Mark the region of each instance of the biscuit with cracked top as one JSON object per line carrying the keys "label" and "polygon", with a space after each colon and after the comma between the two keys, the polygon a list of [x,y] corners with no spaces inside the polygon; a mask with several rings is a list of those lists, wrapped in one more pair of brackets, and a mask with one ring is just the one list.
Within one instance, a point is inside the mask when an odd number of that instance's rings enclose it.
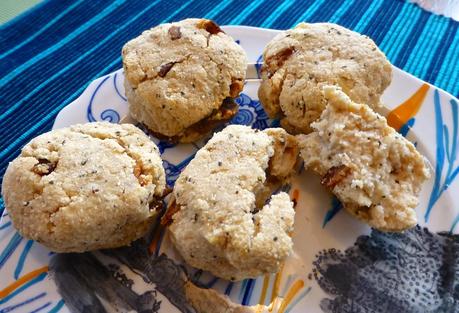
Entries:
{"label": "biscuit with cracked top", "polygon": [[290,234],[293,230],[294,214],[293,203],[286,192],[275,193],[288,183],[297,161],[298,151],[296,139],[280,128],[276,128],[258,131],[246,126],[231,125],[213,136],[206,145],[197,152],[195,157],[180,175],[175,184],[169,208],[172,212],[165,217],[172,222],[169,228],[173,243],[187,263],[195,267],[212,272],[216,276],[235,281],[277,271],[280,265],[291,252],[293,243]]}

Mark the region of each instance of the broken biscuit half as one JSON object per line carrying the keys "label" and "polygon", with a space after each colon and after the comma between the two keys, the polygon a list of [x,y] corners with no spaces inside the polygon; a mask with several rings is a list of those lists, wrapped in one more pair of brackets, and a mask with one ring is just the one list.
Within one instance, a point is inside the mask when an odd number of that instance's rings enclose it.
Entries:
{"label": "broken biscuit half", "polygon": [[313,132],[307,135],[298,135],[301,156],[304,160],[304,166],[322,176],[321,183],[331,191],[341,202],[346,210],[371,226],[383,231],[402,231],[416,225],[417,221],[415,209],[418,204],[418,196],[424,181],[430,177],[430,169],[427,161],[417,150],[414,145],[388,125],[384,117],[376,113],[367,105],[353,102],[338,86],[325,86],[322,91],[327,104],[319,119],[311,125]]}
{"label": "broken biscuit half", "polygon": [[276,272],[283,261],[291,252],[293,243],[290,235],[293,230],[294,210],[293,203],[286,192],[281,189],[288,184],[298,159],[298,149],[295,137],[288,134],[282,129],[276,128],[259,131],[246,126],[231,125],[213,136],[206,145],[197,152],[195,157],[184,170],[176,181],[164,222],[168,224],[172,240],[178,251],[188,264],[194,267],[209,271],[216,276],[229,280],[236,281],[266,273]]}

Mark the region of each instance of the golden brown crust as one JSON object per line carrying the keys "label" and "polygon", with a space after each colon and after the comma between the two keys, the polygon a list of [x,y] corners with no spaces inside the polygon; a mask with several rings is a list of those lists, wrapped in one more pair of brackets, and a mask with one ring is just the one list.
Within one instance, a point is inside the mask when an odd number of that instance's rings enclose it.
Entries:
{"label": "golden brown crust", "polygon": [[157,138],[161,140],[166,141],[172,143],[189,143],[193,142],[210,134],[215,128],[228,122],[237,114],[239,107],[232,98],[226,98],[218,110],[214,110],[211,115],[196,123],[190,126],[184,130],[179,134],[175,136],[169,137],[151,130],[150,130],[145,124],[143,128]]}

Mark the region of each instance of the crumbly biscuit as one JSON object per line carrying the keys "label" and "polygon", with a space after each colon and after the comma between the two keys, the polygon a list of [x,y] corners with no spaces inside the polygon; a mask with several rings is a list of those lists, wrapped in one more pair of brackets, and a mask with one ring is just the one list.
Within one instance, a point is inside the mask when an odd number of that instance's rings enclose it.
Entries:
{"label": "crumbly biscuit", "polygon": [[261,70],[262,80],[258,93],[261,102],[270,117],[280,117],[282,126],[292,133],[307,133],[311,131],[310,124],[318,118],[325,107],[325,100],[321,92],[322,85],[338,85],[349,95],[352,100],[361,103],[366,103],[373,108],[380,105],[380,96],[391,81],[391,66],[384,55],[370,38],[356,33],[338,25],[327,23],[317,23],[313,24],[301,23],[294,28],[286,31],[278,35],[268,43],[263,54],[264,63]]}
{"label": "crumbly biscuit", "polygon": [[294,209],[287,193],[272,194],[288,182],[297,160],[298,151],[296,139],[280,128],[258,131],[246,126],[232,125],[217,134],[199,151],[177,180],[173,192],[173,198],[169,208],[174,214],[169,228],[173,243],[187,263],[195,267],[212,272],[216,276],[231,280],[239,280],[277,271],[281,263],[292,252],[292,240],[288,234],[293,230]]}
{"label": "crumbly biscuit", "polygon": [[373,111],[369,106],[353,102],[345,93],[335,86],[326,86],[323,90],[327,105],[319,120],[312,124],[313,132],[307,135],[298,135],[302,157],[306,169],[311,169],[323,177],[321,182],[334,193],[348,211],[371,226],[384,231],[401,231],[415,226],[417,222],[415,208],[418,204],[418,195],[424,181],[429,177],[430,173],[427,161],[416,149],[412,143],[407,140],[388,125],[386,119]]}
{"label": "crumbly biscuit", "polygon": [[123,48],[122,53],[125,76],[125,87],[130,113],[135,119],[144,124],[154,133],[175,141],[188,142],[196,140],[210,132],[215,126],[231,119],[237,112],[237,106],[233,100],[242,91],[247,65],[247,58],[244,50],[214,22],[204,19],[187,19],[179,22],[163,24],[143,32],[140,36],[128,42]]}
{"label": "crumbly biscuit", "polygon": [[36,240],[56,252],[81,252],[91,250],[123,246],[140,237],[146,232],[150,223],[157,215],[155,206],[160,204],[165,185],[165,174],[157,146],[144,133],[133,125],[125,124],[119,125],[102,122],[71,126],[67,128],[52,131],[38,136],[25,146],[19,156],[8,165],[3,181],[2,192],[7,210],[15,227],[24,237]]}
{"label": "crumbly biscuit", "polygon": [[187,281],[184,286],[186,298],[196,311],[198,313],[267,313],[272,312],[272,308],[262,305],[247,306],[234,303],[228,296],[219,293],[213,289],[204,289],[198,287],[189,281]]}

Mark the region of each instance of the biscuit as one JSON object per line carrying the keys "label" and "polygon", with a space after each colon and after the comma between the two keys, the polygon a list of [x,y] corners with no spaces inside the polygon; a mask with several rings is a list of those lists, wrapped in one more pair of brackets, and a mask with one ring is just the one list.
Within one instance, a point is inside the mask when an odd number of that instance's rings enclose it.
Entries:
{"label": "biscuit", "polygon": [[[184,287],[187,300],[193,307],[197,313],[264,313],[273,312],[272,307],[268,307],[264,305],[247,306],[234,303],[228,296],[219,293],[213,289],[204,289],[198,287],[189,281],[187,281]],[[277,310],[273,311],[277,313]]]}
{"label": "biscuit", "polygon": [[157,216],[156,208],[161,206],[163,192],[165,188],[165,174],[157,147],[145,134],[133,125],[125,124],[120,125],[103,122],[73,125],[68,128],[54,130],[36,137],[23,148],[20,155],[9,164],[3,179],[2,192],[6,208],[15,227],[22,236],[38,241],[53,251],[60,252],[78,252],[123,246],[144,235],[153,219]]}
{"label": "biscuit", "polygon": [[237,112],[238,106],[233,100],[242,91],[247,67],[247,58],[243,49],[213,21],[202,19],[187,19],[179,22],[163,24],[143,32],[140,36],[128,42],[122,49],[122,54],[125,77],[125,89],[129,104],[129,111],[133,118],[146,125],[153,134],[162,139],[183,142],[192,142],[206,135],[218,125],[230,120]]}
{"label": "biscuit", "polygon": [[348,212],[375,228],[384,231],[401,231],[415,226],[417,222],[415,209],[418,204],[418,195],[425,180],[429,178],[430,172],[427,160],[416,150],[415,146],[388,125],[386,119],[373,111],[369,106],[353,102],[338,86],[326,86],[323,90],[327,105],[319,120],[311,125],[313,132],[307,135],[297,135],[300,145],[300,154],[304,160],[305,169],[311,169],[322,176],[322,184],[331,190]]}
{"label": "biscuit", "polygon": [[275,193],[288,183],[297,160],[298,152],[296,139],[280,128],[258,131],[246,126],[231,125],[213,136],[183,171],[176,182],[166,218],[172,216],[172,223],[169,228],[173,243],[186,262],[192,266],[212,272],[215,276],[234,281],[277,271],[281,263],[292,251],[292,240],[289,235],[293,231],[294,209],[287,193],[281,192]]}
{"label": "biscuit", "polygon": [[307,133],[311,131],[310,124],[318,118],[325,107],[326,102],[321,92],[322,85],[338,85],[354,101],[361,103],[366,103],[373,108],[380,106],[380,96],[391,81],[391,66],[385,56],[371,39],[335,24],[325,23],[317,23],[313,24],[301,23],[294,28],[281,33],[271,40],[265,48],[263,54],[264,62],[261,69],[262,80],[258,93],[259,98],[263,106],[271,118],[281,117],[281,125],[291,133]]}

